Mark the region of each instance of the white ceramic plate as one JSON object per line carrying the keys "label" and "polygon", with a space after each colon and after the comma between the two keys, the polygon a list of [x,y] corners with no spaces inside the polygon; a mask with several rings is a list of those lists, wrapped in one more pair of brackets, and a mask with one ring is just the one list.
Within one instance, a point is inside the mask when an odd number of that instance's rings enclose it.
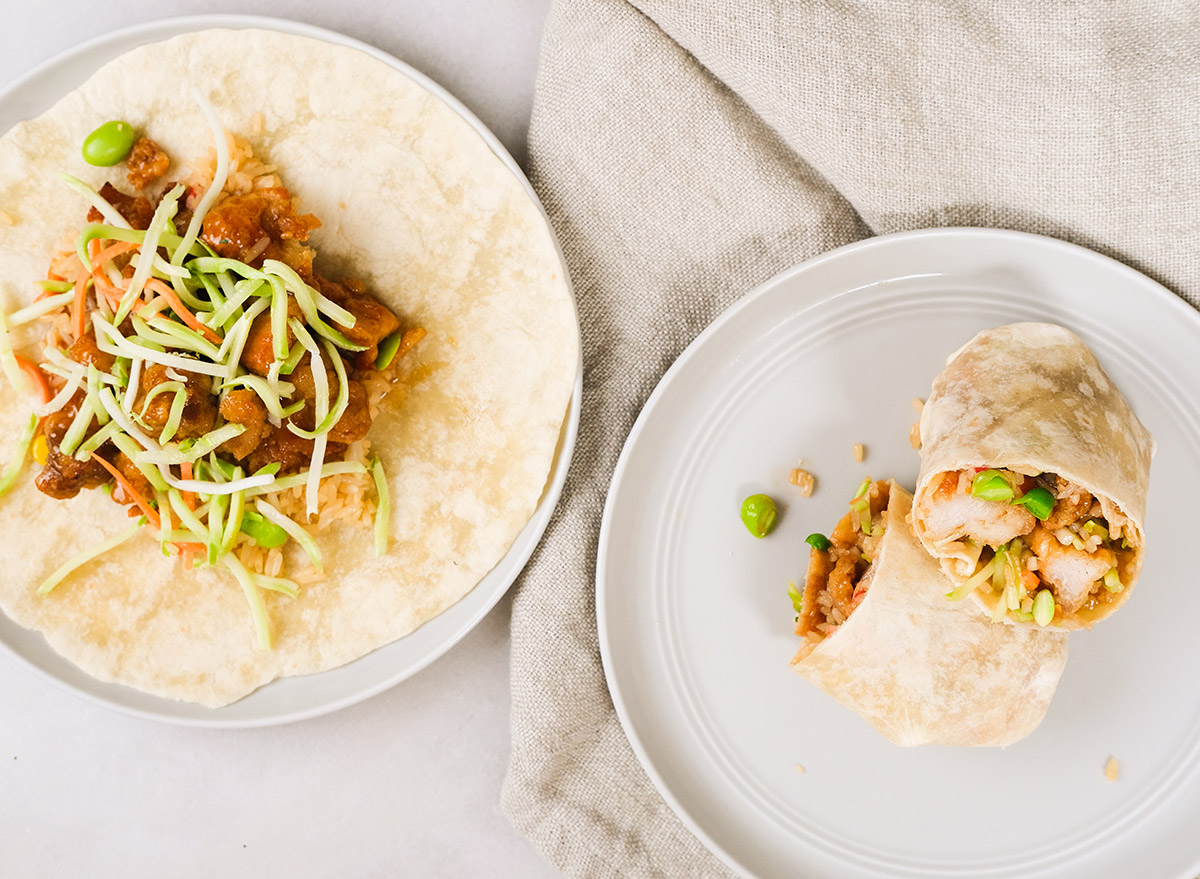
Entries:
{"label": "white ceramic plate", "polygon": [[[599,639],[610,689],[628,736],[652,779],[686,824],[718,855],[745,875],[769,877],[1196,877],[1200,864],[1200,640],[1194,504],[1200,480],[1200,315],[1164,288],[1117,262],[1052,239],[994,230],[948,228],[876,238],[835,251],[790,270],[753,292],[707,329],[673,365],[643,410],[626,444],[608,496],[597,565]],[[1149,555],[1134,598],[1112,619],[1071,637],[1070,661],[1043,725],[1009,749],[898,748],[787,667],[797,645],[786,584],[804,577],[809,532],[828,532],[863,476],[895,477],[911,491],[920,463],[908,440],[915,396],[924,399],[945,358],[980,329],[1020,320],[1047,320],[1068,326],[1084,337],[1157,439],[1147,521]],[[738,520],[741,499],[762,490],[781,501],[782,516],[772,536],[755,541]],[[800,456],[817,478],[817,491],[804,500],[786,478]],[[1120,780],[1107,782],[1103,769],[1111,755],[1120,761]],[[867,446],[865,462],[852,461],[853,443]]]}
{"label": "white ceramic plate", "polygon": [[[466,635],[493,607],[521,571],[541,537],[560,494],[576,438],[582,389],[582,363],[577,366],[575,385],[550,477],[536,511],[499,564],[462,600],[409,635],[343,667],[313,675],[276,680],[230,706],[215,709],[157,698],[126,687],[95,681],[53,651],[39,633],[24,629],[0,613],[0,645],[54,682],[103,705],[151,719],[208,727],[248,727],[290,722],[323,714],[357,703],[396,684],[428,665]],[[521,183],[533,203],[539,202],[518,166],[495,136],[459,101],[427,77],[386,53],[337,33],[289,21],[252,16],[206,15],[162,20],[108,34],[51,59],[0,94],[0,132],[47,109],[65,93],[77,87],[106,62],[138,46],[193,31],[214,28],[260,28],[313,37],[359,49],[398,69],[447,104],[468,122]]]}

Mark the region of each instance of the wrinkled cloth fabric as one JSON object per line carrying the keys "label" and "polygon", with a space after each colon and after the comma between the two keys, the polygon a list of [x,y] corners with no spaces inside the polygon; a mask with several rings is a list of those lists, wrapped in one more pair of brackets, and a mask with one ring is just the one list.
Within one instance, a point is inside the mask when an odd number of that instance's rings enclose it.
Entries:
{"label": "wrinkled cloth fabric", "polygon": [[512,615],[512,756],[501,802],[510,819],[567,875],[581,877],[724,876],[730,873],[678,820],[645,775],[622,731],[606,687],[597,640],[594,590],[595,558],[605,496],[620,450],[638,412],[665,370],[704,327],[753,287],[806,258],[867,236],[932,226],[996,226],[1055,236],[1118,258],[1200,306],[1200,112],[1200,9],[1185,2],[1047,4],[1026,0],[916,4],[902,0],[822,2],[557,0],[547,20],[529,139],[530,174],[566,253],[579,307],[584,355],[583,407],[577,447],[558,510],[517,588]]}

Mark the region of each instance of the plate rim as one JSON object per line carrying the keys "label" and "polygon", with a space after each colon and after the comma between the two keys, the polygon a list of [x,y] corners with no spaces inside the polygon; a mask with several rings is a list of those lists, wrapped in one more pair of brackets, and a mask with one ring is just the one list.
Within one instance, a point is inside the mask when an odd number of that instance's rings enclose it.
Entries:
{"label": "plate rim", "polygon": [[[710,852],[737,874],[751,878],[755,875],[741,860],[714,839],[663,777],[651,759],[649,749],[638,734],[615,667],[613,633],[610,628],[607,586],[613,511],[638,442],[676,382],[712,336],[773,289],[823,265],[865,251],[904,242],[969,239],[989,240],[1029,247],[1042,247],[1066,252],[1094,262],[1143,286],[1164,307],[1200,329],[1200,312],[1166,286],[1121,261],[1078,244],[1050,236],[1003,228],[950,226],[913,229],[864,238],[821,253],[790,266],[750,289],[706,326],[667,368],[642,406],[624,442],[606,492],[596,554],[595,594],[598,641],[605,681],[620,725],[639,763],[658,792],[686,828],[695,835]],[[847,291],[822,294],[804,307],[813,307]],[[1200,854],[1195,867],[1200,870]]]}
{"label": "plate rim", "polygon": [[[308,37],[359,50],[397,70],[450,107],[481,139],[514,177],[538,212],[553,245],[566,288],[573,317],[577,353],[572,388],[547,476],[536,506],[506,552],[475,586],[449,607],[408,634],[412,634],[440,618],[476,594],[483,581],[504,566],[511,566],[472,611],[431,649],[393,673],[351,693],[296,710],[269,712],[250,717],[221,717],[221,712],[230,706],[211,708],[158,696],[123,685],[92,678],[78,684],[29,658],[0,636],[0,651],[61,689],[108,710],[151,721],[192,728],[245,729],[284,725],[330,714],[363,702],[401,683],[431,665],[467,636],[509,591],[541,541],[563,491],[577,441],[583,394],[583,365],[578,303],[561,242],[541,201],[522,169],[496,136],[471,110],[440,84],[401,59],[374,46],[331,29],[281,17],[230,13],[204,13],[163,17],[104,32],[59,51],[16,78],[0,92],[0,107],[14,99],[41,79],[69,65],[85,62],[89,53],[128,41],[136,41],[137,47],[208,29],[259,29]],[[88,687],[89,682],[97,688],[117,687],[162,706],[162,710],[126,705]],[[231,707],[281,681],[299,681],[320,676],[324,671],[305,675],[275,678],[231,704]],[[45,650],[59,660],[63,659],[38,632],[20,626],[33,637],[42,637]],[[171,713],[171,708],[200,712],[198,717]],[[408,637],[402,636],[370,652],[382,651]],[[64,92],[52,98],[51,105],[65,96]],[[357,659],[336,668],[346,668]]]}

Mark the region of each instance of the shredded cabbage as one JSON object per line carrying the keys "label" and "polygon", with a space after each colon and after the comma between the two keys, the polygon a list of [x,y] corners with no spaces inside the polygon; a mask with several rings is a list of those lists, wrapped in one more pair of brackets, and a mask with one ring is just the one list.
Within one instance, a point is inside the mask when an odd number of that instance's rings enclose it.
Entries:
{"label": "shredded cabbage", "polygon": [[388,487],[381,459],[376,456],[370,468],[377,492],[377,502],[374,526],[375,530],[375,550],[377,558],[386,555],[389,530],[390,512],[390,500]]}
{"label": "shredded cabbage", "polygon": [[57,569],[38,586],[37,594],[44,595],[50,592],[74,571],[88,562],[132,538],[143,525],[145,521],[143,517],[135,524],[123,531],[75,555]]}
{"label": "shredded cabbage", "polygon": [[269,522],[283,529],[304,551],[318,570],[323,570],[323,562],[322,555],[312,536],[299,524],[281,512],[265,500],[259,499],[254,502],[258,513]]}
{"label": "shredded cabbage", "polygon": [[24,461],[38,424],[39,418],[35,413],[30,419],[18,440],[17,445],[0,481],[0,496],[4,495],[13,485],[22,468]]}

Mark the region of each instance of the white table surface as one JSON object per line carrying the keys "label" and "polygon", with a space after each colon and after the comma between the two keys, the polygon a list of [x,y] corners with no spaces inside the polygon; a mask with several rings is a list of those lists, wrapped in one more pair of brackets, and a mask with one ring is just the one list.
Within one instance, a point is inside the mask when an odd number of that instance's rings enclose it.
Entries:
{"label": "white table surface", "polygon": [[[509,750],[509,600],[505,597],[471,634],[431,666],[383,695],[324,718],[264,730],[214,731],[167,726],[114,713],[57,688],[4,653],[0,658],[0,876],[144,876],[547,877],[559,875],[507,821],[497,806]],[[0,87],[56,53],[106,31],[154,18],[208,12],[236,12],[287,17],[342,32],[391,52],[439,82],[465,102],[522,162],[540,39],[549,0],[340,0],[323,3],[247,2],[234,5],[166,0],[98,4],[76,0],[7,5],[4,34],[0,39]]]}

